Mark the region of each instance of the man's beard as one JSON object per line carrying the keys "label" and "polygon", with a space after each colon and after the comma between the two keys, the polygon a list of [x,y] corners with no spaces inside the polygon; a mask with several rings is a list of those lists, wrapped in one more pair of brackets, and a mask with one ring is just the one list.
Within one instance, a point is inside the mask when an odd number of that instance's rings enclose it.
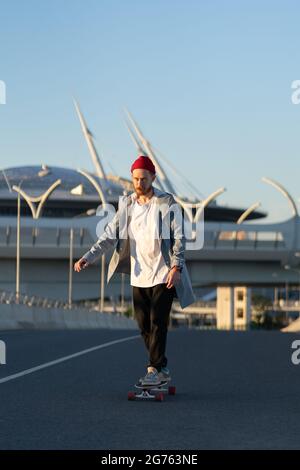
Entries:
{"label": "man's beard", "polygon": [[138,195],[145,195],[151,191],[152,186],[149,186],[147,189],[137,188],[135,190]]}

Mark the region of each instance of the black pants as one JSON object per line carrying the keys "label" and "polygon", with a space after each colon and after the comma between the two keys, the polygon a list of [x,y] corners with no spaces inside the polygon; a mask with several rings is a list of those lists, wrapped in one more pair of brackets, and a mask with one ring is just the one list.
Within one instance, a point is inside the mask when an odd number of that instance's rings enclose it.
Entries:
{"label": "black pants", "polygon": [[175,287],[168,289],[165,284],[158,284],[154,286],[145,288],[133,286],[133,303],[135,316],[147,349],[149,353],[149,366],[155,367],[159,371],[168,364],[165,354],[170,313],[172,303],[175,293]]}

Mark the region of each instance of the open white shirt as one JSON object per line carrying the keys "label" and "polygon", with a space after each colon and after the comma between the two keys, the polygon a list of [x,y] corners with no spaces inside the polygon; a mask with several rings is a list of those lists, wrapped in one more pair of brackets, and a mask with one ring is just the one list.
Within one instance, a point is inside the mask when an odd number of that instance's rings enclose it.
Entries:
{"label": "open white shirt", "polygon": [[132,286],[141,287],[151,287],[158,284],[167,282],[167,277],[169,270],[162,255],[161,248],[161,241],[158,237],[158,208],[156,202],[156,198],[155,193],[148,202],[144,204],[140,204],[137,199],[137,195],[133,193],[133,201],[131,209],[131,220],[129,226],[130,249],[131,271],[130,282]]}

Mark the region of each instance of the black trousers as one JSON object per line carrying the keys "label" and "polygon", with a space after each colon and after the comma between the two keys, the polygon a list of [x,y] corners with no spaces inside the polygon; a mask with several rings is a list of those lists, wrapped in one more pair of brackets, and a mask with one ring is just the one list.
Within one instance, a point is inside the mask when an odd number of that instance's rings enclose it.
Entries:
{"label": "black trousers", "polygon": [[154,286],[145,288],[133,286],[133,301],[135,317],[139,327],[147,349],[149,353],[149,361],[148,366],[155,367],[159,372],[162,367],[167,366],[167,358],[165,355],[170,314],[173,299],[176,292],[175,287],[168,289],[165,284],[158,284]]}

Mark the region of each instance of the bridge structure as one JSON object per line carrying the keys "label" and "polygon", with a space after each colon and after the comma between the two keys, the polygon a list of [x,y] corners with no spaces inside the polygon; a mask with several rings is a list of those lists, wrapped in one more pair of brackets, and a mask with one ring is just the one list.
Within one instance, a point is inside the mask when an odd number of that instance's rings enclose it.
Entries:
{"label": "bridge structure", "polygon": [[[74,301],[100,298],[103,307],[105,298],[131,297],[131,288],[124,275],[116,274],[108,286],[104,282],[110,253],[102,256],[98,263],[81,273],[73,273],[73,262],[84,254],[96,240],[96,229],[99,219],[94,208],[88,216],[89,210],[71,217],[77,200],[91,205],[90,194],[82,195],[85,180],[96,191],[99,204],[104,208],[118,196],[128,192],[126,187],[109,180],[95,147],[92,134],[88,127],[77,102],[74,103],[95,170],[95,176],[83,170],[77,170],[82,179],[78,180],[78,175],[69,175],[68,186],[63,178],[51,181],[51,169],[47,165],[38,173],[39,177],[53,183],[43,194],[26,194],[21,183],[31,182],[27,188],[36,190],[36,180],[23,176],[21,182],[12,186],[7,173],[2,170],[10,195],[14,190],[18,195],[18,206],[17,217],[4,211],[0,217],[0,289],[7,291],[16,290],[17,295],[35,295],[47,298],[68,299],[69,305]],[[255,220],[263,215],[255,211],[261,202],[256,202],[232,221],[211,220],[209,215],[212,208],[216,208],[216,198],[226,190],[222,187],[200,200],[196,191],[193,209],[191,209],[191,200],[176,194],[168,173],[161,164],[154,149],[128,111],[127,124],[137,151],[153,158],[158,169],[158,183],[163,190],[173,193],[177,203],[181,205],[192,224],[197,224],[203,215],[203,247],[186,249],[185,258],[195,292],[206,286],[217,288],[216,308],[217,327],[222,328],[248,327],[251,315],[251,288],[266,286],[282,287],[287,284],[300,285],[300,224],[297,204],[289,193],[280,183],[265,177],[263,181],[278,190],[287,200],[291,208],[291,217],[284,221],[276,223],[265,223]],[[21,216],[21,196],[31,208],[32,217]],[[52,215],[40,217],[42,210],[48,203],[48,195],[52,206]],[[55,207],[66,209],[70,203],[68,216],[56,216]],[[60,192],[64,188],[58,200],[54,195]],[[66,171],[59,171],[63,175],[67,178]],[[39,201],[39,208],[33,207]],[[73,199],[69,201],[70,193]],[[10,202],[14,204],[13,197]]]}
{"label": "bridge structure", "polygon": [[[210,222],[204,223],[204,245],[202,249],[186,251],[186,261],[195,292],[198,287],[211,286],[216,288],[217,292],[216,306],[218,327],[224,328],[240,327],[249,323],[251,308],[251,288],[262,286],[284,286],[288,283],[299,287],[300,279],[299,259],[300,251],[300,243],[299,216],[295,215],[282,223],[268,224],[243,223],[242,227],[234,223],[218,223]],[[96,226],[99,220],[96,216],[67,219],[44,218],[36,219],[25,217],[21,219],[20,237],[21,243],[20,256],[21,262],[21,292],[48,297],[65,298],[69,293],[70,258],[77,259],[96,241]],[[1,262],[0,285],[3,290],[13,291],[15,283],[15,269],[17,230],[17,222],[15,217],[0,217],[0,258]],[[84,272],[72,275],[72,286],[73,300],[81,300],[87,298],[95,298],[99,296],[101,280],[99,265],[97,263]],[[131,295],[129,283],[122,286],[123,279],[121,275],[115,275],[111,283],[105,286],[107,296],[119,296],[122,288],[126,297]],[[72,229],[72,253],[70,253],[70,237]],[[106,262],[111,258],[107,255]]]}

